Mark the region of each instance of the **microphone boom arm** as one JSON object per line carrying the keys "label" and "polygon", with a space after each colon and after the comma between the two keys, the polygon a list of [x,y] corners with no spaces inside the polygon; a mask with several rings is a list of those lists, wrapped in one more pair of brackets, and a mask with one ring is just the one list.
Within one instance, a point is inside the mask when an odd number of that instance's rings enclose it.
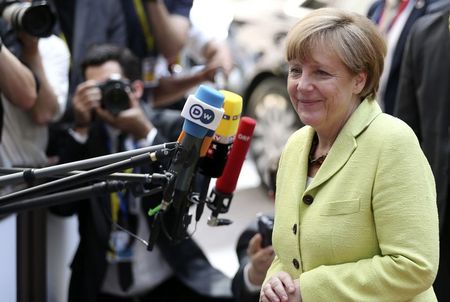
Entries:
{"label": "microphone boom arm", "polygon": [[0,205],[17,200],[38,195],[39,194],[45,194],[60,190],[92,180],[96,179],[102,176],[108,175],[115,172],[141,165],[149,161],[154,162],[162,158],[169,156],[178,148],[178,144],[176,144],[174,149],[168,149],[164,147],[160,150],[155,151],[151,153],[147,153],[134,156],[128,159],[90,170],[83,173],[73,175],[46,183],[33,187],[19,191],[0,197]]}

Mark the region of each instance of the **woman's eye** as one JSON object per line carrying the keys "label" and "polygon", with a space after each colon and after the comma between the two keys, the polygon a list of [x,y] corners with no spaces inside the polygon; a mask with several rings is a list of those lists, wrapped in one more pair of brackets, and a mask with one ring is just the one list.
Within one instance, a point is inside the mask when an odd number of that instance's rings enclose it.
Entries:
{"label": "woman's eye", "polygon": [[328,76],[331,75],[327,72],[323,70],[318,70],[316,71],[318,75],[324,76]]}
{"label": "woman's eye", "polygon": [[301,68],[299,68],[291,67],[289,70],[289,74],[294,75],[298,75],[302,73],[302,72]]}

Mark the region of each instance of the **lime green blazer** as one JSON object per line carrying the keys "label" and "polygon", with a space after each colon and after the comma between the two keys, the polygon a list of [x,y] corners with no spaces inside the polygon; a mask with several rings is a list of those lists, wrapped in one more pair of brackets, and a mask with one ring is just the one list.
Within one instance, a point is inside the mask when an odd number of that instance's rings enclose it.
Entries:
{"label": "lime green blazer", "polygon": [[281,156],[277,178],[273,243],[276,256],[266,276],[266,281],[277,271],[287,271],[293,279],[300,279],[300,288],[304,302],[321,301],[379,301],[383,302],[400,301],[437,301],[432,286],[437,271],[439,258],[438,219],[434,179],[429,165],[412,130],[401,120],[383,113],[375,101],[365,100],[359,105],[337,137],[328,155],[309,186],[306,189],[308,158],[314,131],[309,125],[301,128],[290,137]]}

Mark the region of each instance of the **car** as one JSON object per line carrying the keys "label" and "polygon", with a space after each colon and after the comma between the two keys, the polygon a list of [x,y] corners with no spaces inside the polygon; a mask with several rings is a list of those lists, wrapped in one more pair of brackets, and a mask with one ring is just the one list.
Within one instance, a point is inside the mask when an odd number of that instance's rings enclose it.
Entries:
{"label": "car", "polygon": [[237,68],[228,80],[228,89],[242,95],[244,102],[244,115],[252,117],[258,122],[256,127],[250,148],[250,153],[255,163],[263,185],[267,187],[270,193],[274,192],[274,177],[280,154],[289,136],[302,125],[290,101],[286,86],[288,66],[284,56],[284,43],[288,30],[301,18],[312,10],[320,7],[331,6],[357,11],[364,14],[371,1],[322,1],[270,0],[237,0],[232,1],[235,13],[229,29],[229,40],[236,62]]}

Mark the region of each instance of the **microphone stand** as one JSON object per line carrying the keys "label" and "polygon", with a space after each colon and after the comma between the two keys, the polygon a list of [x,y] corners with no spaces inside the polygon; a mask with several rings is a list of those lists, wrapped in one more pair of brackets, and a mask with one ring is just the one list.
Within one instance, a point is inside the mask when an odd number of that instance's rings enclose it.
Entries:
{"label": "microphone stand", "polygon": [[87,182],[109,174],[129,168],[135,167],[150,161],[153,162],[172,155],[172,152],[178,149],[178,144],[173,145],[177,148],[169,149],[165,148],[165,143],[164,145],[160,145],[157,151],[150,153],[137,155],[125,160],[87,171],[83,173],[73,175],[60,179],[19,191],[0,197],[0,205],[22,199],[28,197],[49,193]]}
{"label": "microphone stand", "polygon": [[3,186],[17,184],[25,181],[26,183],[31,184],[37,179],[44,178],[60,174],[63,174],[73,170],[84,170],[109,164],[129,158],[137,155],[151,152],[166,151],[177,148],[178,144],[177,142],[173,142],[141,148],[107,155],[67,163],[38,169],[26,169],[16,173],[0,176],[0,187]]}
{"label": "microphone stand", "polygon": [[231,220],[224,218],[218,218],[218,215],[221,214],[227,213],[231,204],[232,199],[233,195],[232,193],[223,193],[214,188],[211,193],[207,200],[207,204],[208,208],[212,211],[210,216],[208,219],[207,224],[210,226],[218,226],[229,225],[233,222]]}
{"label": "microphone stand", "polygon": [[[19,200],[20,201],[10,202],[0,205],[0,215],[13,213],[43,207],[48,207],[56,205],[68,203],[94,196],[120,191],[129,188],[134,196],[148,196],[162,191],[170,176],[169,174],[161,174],[155,173],[151,175],[147,175],[146,181],[138,180],[140,181],[126,181],[116,180],[104,181],[87,186],[37,197]],[[154,184],[159,185],[158,187],[148,190],[144,188],[144,184]]]}
{"label": "microphone stand", "polygon": [[[102,179],[110,180],[133,181],[138,181],[147,182],[151,180],[151,176],[149,174],[135,173],[122,173],[113,173],[109,175],[100,178]],[[75,170],[69,172],[57,174],[56,175],[47,177],[49,179],[57,179],[73,175],[81,174],[87,172],[83,170]],[[0,167],[0,175],[5,175],[20,172],[24,172],[30,168],[4,168]]]}
{"label": "microphone stand", "polygon": [[0,214],[7,214],[19,212],[36,208],[47,207],[55,205],[67,203],[93,196],[108,193],[120,191],[126,188],[127,186],[126,182],[122,181],[106,181],[98,183],[92,185],[71,190],[27,199],[20,200],[0,205]]}

